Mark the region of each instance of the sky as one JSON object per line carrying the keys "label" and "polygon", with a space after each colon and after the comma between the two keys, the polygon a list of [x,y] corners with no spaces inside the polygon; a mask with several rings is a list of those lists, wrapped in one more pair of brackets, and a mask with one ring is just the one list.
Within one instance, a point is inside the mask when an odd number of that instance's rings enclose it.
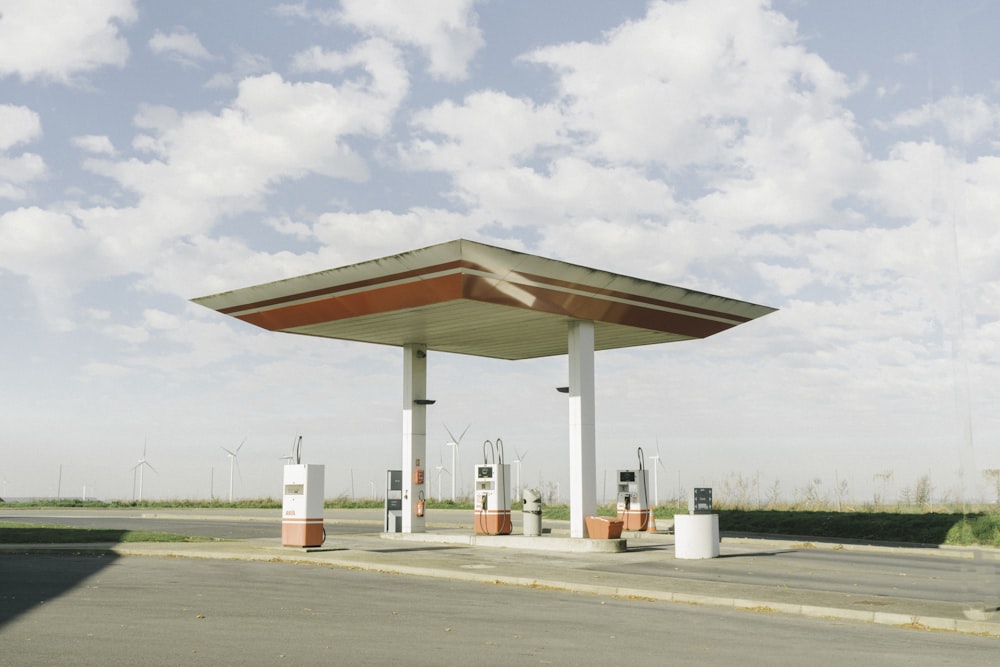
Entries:
{"label": "sky", "polygon": [[[463,238],[778,308],[778,312],[704,340],[596,353],[597,500],[614,499],[614,470],[636,468],[641,447],[660,501],[696,486],[714,487],[717,498],[842,499],[862,504],[907,496],[923,478],[939,503],[996,497],[983,471],[1000,468],[1000,79],[996,69],[1000,3],[968,0],[813,1],[398,0],[157,2],[138,0],[0,0],[0,495],[135,499],[140,459],[144,499],[227,498],[231,471],[227,450],[241,446],[232,483],[236,498],[280,496],[282,459],[301,434],[303,462],[326,464],[326,497],[381,495],[387,469],[401,467],[403,353],[395,348],[266,332],[194,304],[190,299]],[[568,449],[565,357],[510,362],[432,352],[428,357],[428,454],[431,496],[467,488],[486,441],[502,440],[506,461],[520,460],[520,481],[564,500],[568,497]],[[449,432],[463,435],[453,471]]]}

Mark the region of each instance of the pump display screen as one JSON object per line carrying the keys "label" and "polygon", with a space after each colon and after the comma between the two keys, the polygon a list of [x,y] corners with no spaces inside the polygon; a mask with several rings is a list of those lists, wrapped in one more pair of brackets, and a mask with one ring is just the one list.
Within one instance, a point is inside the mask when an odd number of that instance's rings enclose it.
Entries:
{"label": "pump display screen", "polygon": [[492,467],[487,466],[477,467],[477,472],[478,478],[482,479],[487,478],[492,478],[493,474]]}
{"label": "pump display screen", "polygon": [[619,482],[635,482],[635,471],[619,471],[619,475],[620,477]]}
{"label": "pump display screen", "polygon": [[284,493],[287,495],[302,495],[304,492],[304,484],[286,484]]}

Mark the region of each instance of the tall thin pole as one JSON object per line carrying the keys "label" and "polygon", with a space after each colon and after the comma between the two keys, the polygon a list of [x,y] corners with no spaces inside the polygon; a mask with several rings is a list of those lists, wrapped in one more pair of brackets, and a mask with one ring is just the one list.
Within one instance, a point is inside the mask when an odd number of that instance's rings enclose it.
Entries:
{"label": "tall thin pole", "polygon": [[451,500],[453,504],[456,499],[456,477],[457,469],[456,464],[457,448],[458,446],[456,442],[448,442],[448,446],[452,447],[452,458],[451,481]]}
{"label": "tall thin pole", "polygon": [[515,487],[518,501],[523,499],[523,494],[521,493],[520,480],[520,467],[521,463],[520,459],[514,460],[515,466]]}

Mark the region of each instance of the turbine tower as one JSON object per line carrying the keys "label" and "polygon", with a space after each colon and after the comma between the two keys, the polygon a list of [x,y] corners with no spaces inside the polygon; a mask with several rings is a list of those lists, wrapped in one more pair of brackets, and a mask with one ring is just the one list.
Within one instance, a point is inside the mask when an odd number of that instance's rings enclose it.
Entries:
{"label": "turbine tower", "polygon": [[520,483],[520,469],[523,459],[527,453],[527,449],[524,454],[518,452],[517,448],[515,448],[515,458],[512,462],[515,467],[515,489],[516,497],[519,501],[523,499],[522,491]]}
{"label": "turbine tower", "polygon": [[156,472],[155,468],[146,460],[146,444],[144,443],[143,453],[136,465],[132,467],[133,475],[133,501],[135,501],[135,491],[136,473],[138,470],[138,502],[142,503],[143,495],[143,471],[145,467],[149,467],[155,474]]}
{"label": "turbine tower", "polygon": [[656,455],[649,456],[650,460],[654,461],[653,468],[653,488],[654,492],[653,497],[653,503],[654,507],[659,505],[658,494],[658,467],[662,467],[666,472],[666,469],[661,460],[661,457],[658,442],[656,445],[657,449]]}
{"label": "turbine tower", "polygon": [[437,499],[439,502],[442,498],[441,493],[441,487],[442,477],[443,473],[446,473],[453,478],[452,473],[448,469],[444,467],[440,450],[439,448],[439,465],[435,467],[437,474],[438,489],[437,490]]}
{"label": "turbine tower", "polygon": [[234,473],[234,468],[239,469],[237,455],[247,439],[245,437],[235,451],[220,446],[228,455],[230,462],[229,498],[229,502],[233,503]]}
{"label": "turbine tower", "polygon": [[452,481],[451,496],[451,501],[454,503],[456,499],[456,479],[459,475],[458,460],[458,447],[463,437],[471,426],[471,422],[456,440],[454,436],[445,424],[446,431],[451,439],[446,445],[453,448],[452,455],[452,468],[451,477]]}

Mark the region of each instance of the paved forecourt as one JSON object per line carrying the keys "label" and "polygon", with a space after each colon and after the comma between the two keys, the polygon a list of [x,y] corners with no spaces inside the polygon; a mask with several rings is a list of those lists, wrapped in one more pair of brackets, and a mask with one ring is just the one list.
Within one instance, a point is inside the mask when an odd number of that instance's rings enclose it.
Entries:
{"label": "paved forecourt", "polygon": [[[0,545],[0,552],[75,552],[98,549],[124,556],[174,557],[293,562],[455,580],[550,588],[596,594],[810,616],[1000,636],[1000,552],[994,549],[881,546],[798,540],[775,540],[723,537],[719,558],[700,560],[676,559],[673,552],[673,536],[665,533],[624,533],[623,551],[608,547],[616,540],[584,540],[569,538],[567,522],[549,521],[543,536],[472,536],[470,512],[428,511],[428,532],[418,535],[382,533],[379,523],[354,511],[333,511],[327,515],[328,538],[323,547],[312,549],[281,547],[276,512],[230,513],[230,521],[274,522],[276,536],[214,542],[77,545]],[[167,531],[172,518],[194,521],[200,516],[217,522],[219,514],[163,511],[155,513]],[[0,512],[0,519],[16,519],[19,513]],[[370,532],[361,532],[359,524],[368,524]]]}

